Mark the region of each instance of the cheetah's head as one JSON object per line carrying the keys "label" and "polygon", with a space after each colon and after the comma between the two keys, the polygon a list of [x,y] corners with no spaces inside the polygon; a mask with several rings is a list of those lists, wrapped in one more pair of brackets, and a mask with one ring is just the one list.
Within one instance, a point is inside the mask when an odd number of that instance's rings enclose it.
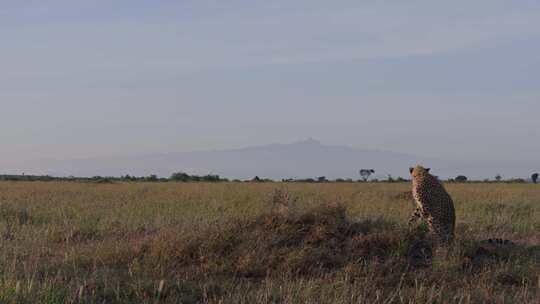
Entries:
{"label": "cheetah's head", "polygon": [[417,167],[410,167],[409,170],[412,177],[420,176],[429,174],[430,168],[425,168],[419,165],[415,166]]}

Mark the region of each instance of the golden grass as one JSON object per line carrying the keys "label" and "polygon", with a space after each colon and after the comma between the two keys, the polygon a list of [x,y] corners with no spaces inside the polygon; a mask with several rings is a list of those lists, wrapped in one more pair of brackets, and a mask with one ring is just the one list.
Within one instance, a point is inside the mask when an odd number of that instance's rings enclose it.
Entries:
{"label": "golden grass", "polygon": [[[527,184],[446,184],[456,204],[457,222],[456,247],[447,255],[437,254],[431,267],[413,268],[407,262],[407,220],[414,206],[406,192],[411,189],[408,183],[330,183],[318,184],[246,183],[120,183],[108,184],[57,182],[0,182],[0,303],[305,303],[538,303],[540,279],[540,186]],[[503,257],[494,257],[474,271],[463,269],[463,254],[474,241],[493,237],[511,239],[519,245],[514,253]]]}

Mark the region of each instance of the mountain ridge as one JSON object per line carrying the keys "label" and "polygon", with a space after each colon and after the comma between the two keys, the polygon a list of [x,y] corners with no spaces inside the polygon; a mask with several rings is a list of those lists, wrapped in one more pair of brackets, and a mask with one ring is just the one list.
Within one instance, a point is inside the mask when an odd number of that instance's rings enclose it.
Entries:
{"label": "mountain ridge", "polygon": [[[183,172],[200,175],[215,174],[232,179],[250,179],[256,176],[278,180],[292,178],[312,178],[323,176],[331,179],[340,178],[360,179],[359,170],[367,168],[376,170],[373,177],[384,180],[390,175],[394,177],[408,177],[408,168],[417,164],[421,164],[433,168],[433,173],[443,178],[454,177],[461,174],[478,179],[493,177],[505,168],[493,169],[497,164],[453,161],[396,152],[373,149],[365,149],[342,145],[327,145],[312,138],[289,143],[274,143],[266,145],[258,145],[232,149],[179,152],[153,153],[142,155],[102,157],[64,160],[42,160],[34,165],[27,164],[26,172],[36,172],[58,176],[118,176],[127,174],[139,176],[156,175],[166,177],[175,172]],[[523,165],[509,163],[505,165],[508,172],[526,172]]]}
{"label": "mountain ridge", "polygon": [[[143,175],[156,174],[160,176],[166,176],[179,171],[195,174],[217,174],[229,178],[249,179],[256,175],[262,177],[275,179],[290,178],[304,178],[322,176],[330,178],[359,178],[358,171],[363,168],[375,168],[379,178],[386,178],[386,174],[391,174],[395,176],[406,176],[408,166],[415,164],[423,158],[408,154],[370,149],[363,149],[346,146],[324,144],[312,138],[289,143],[274,143],[266,145],[258,145],[232,149],[158,153],[128,156],[116,156],[78,159],[45,161],[46,165],[39,169],[45,173],[63,176],[71,175],[82,176],[116,176],[125,174],[136,175]],[[392,170],[388,164],[401,165],[399,170]]]}

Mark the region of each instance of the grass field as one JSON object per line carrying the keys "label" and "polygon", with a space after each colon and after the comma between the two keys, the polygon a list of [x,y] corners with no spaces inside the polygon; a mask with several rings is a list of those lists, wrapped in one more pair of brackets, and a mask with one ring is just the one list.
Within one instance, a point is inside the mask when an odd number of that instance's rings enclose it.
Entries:
{"label": "grass field", "polygon": [[[407,192],[410,188],[409,183],[326,183],[318,184],[246,183],[121,183],[108,184],[56,182],[0,182],[0,303],[540,303],[540,186],[529,184],[446,184],[455,202],[457,215],[456,243],[449,253],[437,253],[431,267],[411,267],[406,257],[411,236],[406,222],[414,207]],[[490,255],[477,267],[464,267],[464,255],[480,240],[494,237],[513,240],[517,245],[501,254]]]}

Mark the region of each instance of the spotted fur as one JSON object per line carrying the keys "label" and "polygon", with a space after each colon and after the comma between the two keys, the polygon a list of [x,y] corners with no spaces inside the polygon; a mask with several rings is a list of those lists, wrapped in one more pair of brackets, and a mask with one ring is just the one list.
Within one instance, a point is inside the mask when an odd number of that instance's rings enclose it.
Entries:
{"label": "spotted fur", "polygon": [[421,165],[410,169],[413,187],[412,191],[417,207],[411,218],[410,225],[419,219],[424,219],[428,226],[429,231],[443,244],[448,244],[452,242],[454,237],[455,217],[455,211],[453,202],[451,198],[437,178],[433,176],[429,173],[429,169],[423,168]]}

